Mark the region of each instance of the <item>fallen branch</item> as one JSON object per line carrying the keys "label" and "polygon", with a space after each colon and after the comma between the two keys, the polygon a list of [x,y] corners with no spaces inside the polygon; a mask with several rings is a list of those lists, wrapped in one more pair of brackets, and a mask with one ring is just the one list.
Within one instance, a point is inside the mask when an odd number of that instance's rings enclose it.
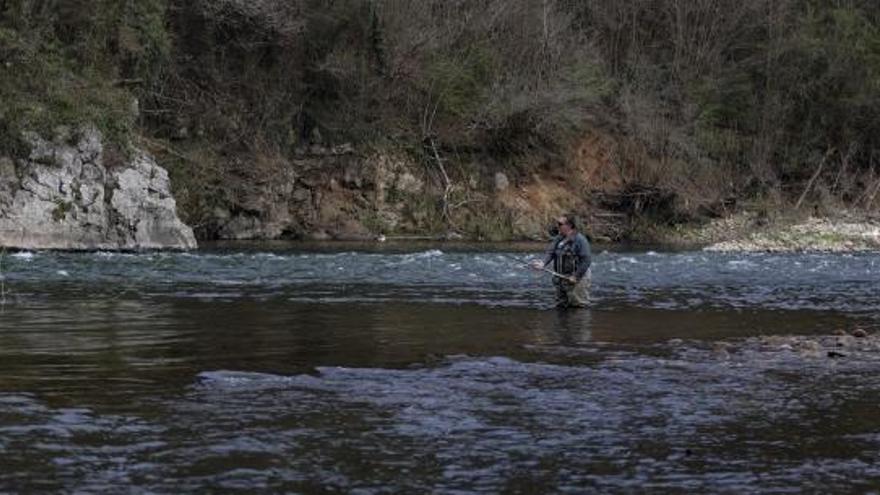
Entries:
{"label": "fallen branch", "polygon": [[443,214],[448,223],[452,224],[450,212],[449,196],[453,188],[451,180],[447,173],[433,137],[428,137],[434,159],[441,174],[444,184],[444,189],[442,203]]}
{"label": "fallen branch", "polygon": [[830,148],[820,162],[815,172],[809,181],[803,192],[797,202],[795,206],[796,210],[800,209],[801,205],[808,193],[812,188],[815,181],[819,176],[821,174],[822,170],[830,155],[834,152],[834,148]]}
{"label": "fallen branch", "polygon": [[144,79],[140,78],[124,78],[122,79],[117,79],[111,82],[115,86],[130,86],[141,85],[145,83]]}
{"label": "fallen branch", "polygon": [[141,135],[140,140],[150,146],[153,146],[178,158],[187,162],[192,163],[197,163],[197,161],[177,151],[171,147],[159,141],[155,140],[142,136]]}
{"label": "fallen branch", "polygon": [[873,191],[866,199],[864,205],[865,209],[871,210],[870,209],[874,202],[878,193],[880,193],[880,179],[878,179],[873,187]]}

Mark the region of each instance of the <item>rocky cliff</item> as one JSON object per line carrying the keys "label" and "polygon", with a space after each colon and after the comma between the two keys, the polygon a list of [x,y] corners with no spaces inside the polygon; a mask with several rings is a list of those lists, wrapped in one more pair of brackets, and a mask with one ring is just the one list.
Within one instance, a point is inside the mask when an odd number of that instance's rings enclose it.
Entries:
{"label": "rocky cliff", "polygon": [[413,233],[430,234],[442,229],[428,227],[422,217],[426,214],[418,203],[423,200],[432,204],[436,198],[430,198],[430,187],[424,177],[416,177],[411,170],[419,167],[404,156],[389,154],[360,154],[348,144],[331,148],[314,146],[307,150],[299,150],[292,159],[281,159],[262,167],[251,163],[239,170],[235,180],[230,180],[225,190],[225,200],[197,222],[209,226],[205,235],[210,238],[239,240],[246,239],[312,239],[363,240],[389,233]]}
{"label": "rocky cliff", "polygon": [[[549,221],[565,211],[580,215],[586,231],[595,238],[617,239],[625,235],[629,210],[607,199],[622,190],[625,178],[613,156],[618,143],[597,131],[590,134],[564,158],[552,163],[538,162],[520,171],[506,163],[490,160],[484,154],[461,155],[455,164],[442,160],[448,166],[441,170],[436,161],[402,149],[359,149],[351,145],[313,146],[297,150],[292,156],[269,159],[240,159],[240,165],[217,181],[223,185],[223,194],[202,211],[192,207],[185,212],[192,223],[202,227],[197,233],[204,239],[319,239],[358,240],[377,238],[462,238],[474,240],[544,240]],[[176,173],[182,191],[197,191],[207,180],[192,174]],[[198,203],[185,196],[179,198],[183,206]],[[187,163],[186,167],[198,167],[198,163]]]}
{"label": "rocky cliff", "polygon": [[197,247],[193,231],[178,218],[167,172],[147,153],[136,149],[126,158],[107,161],[101,135],[92,128],[75,133],[59,130],[50,142],[32,133],[27,136],[31,149],[27,158],[17,159],[0,155],[0,247],[23,249],[120,250],[153,249],[189,249]]}

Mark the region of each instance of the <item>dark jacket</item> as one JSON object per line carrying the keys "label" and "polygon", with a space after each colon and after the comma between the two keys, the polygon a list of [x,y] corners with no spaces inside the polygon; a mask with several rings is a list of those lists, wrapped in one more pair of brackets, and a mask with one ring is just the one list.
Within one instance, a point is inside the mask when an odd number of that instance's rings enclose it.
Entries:
{"label": "dark jacket", "polygon": [[588,270],[591,264],[591,257],[590,246],[585,236],[578,232],[576,232],[573,239],[569,239],[563,235],[559,235],[554,238],[547,250],[544,262],[544,266],[549,265],[552,261],[554,271],[564,275],[574,275],[577,280],[580,280]]}

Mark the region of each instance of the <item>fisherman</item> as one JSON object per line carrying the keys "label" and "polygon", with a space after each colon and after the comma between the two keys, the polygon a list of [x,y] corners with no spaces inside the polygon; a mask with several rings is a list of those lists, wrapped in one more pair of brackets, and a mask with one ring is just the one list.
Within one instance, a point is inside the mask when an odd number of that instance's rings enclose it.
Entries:
{"label": "fisherman", "polygon": [[584,235],[578,232],[576,217],[570,214],[566,214],[557,218],[558,235],[554,237],[548,249],[544,261],[536,260],[532,262],[532,268],[543,271],[552,261],[554,274],[553,282],[556,292],[556,308],[574,308],[585,307],[589,305],[589,290],[591,283],[591,258],[589,242]]}

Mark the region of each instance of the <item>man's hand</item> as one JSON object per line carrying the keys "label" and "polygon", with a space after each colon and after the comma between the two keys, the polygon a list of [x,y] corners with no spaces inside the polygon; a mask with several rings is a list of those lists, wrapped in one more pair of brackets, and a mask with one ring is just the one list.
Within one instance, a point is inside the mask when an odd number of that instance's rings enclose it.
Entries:
{"label": "man's hand", "polygon": [[569,281],[573,284],[577,284],[578,283],[578,279],[574,276],[570,276],[566,278]]}

